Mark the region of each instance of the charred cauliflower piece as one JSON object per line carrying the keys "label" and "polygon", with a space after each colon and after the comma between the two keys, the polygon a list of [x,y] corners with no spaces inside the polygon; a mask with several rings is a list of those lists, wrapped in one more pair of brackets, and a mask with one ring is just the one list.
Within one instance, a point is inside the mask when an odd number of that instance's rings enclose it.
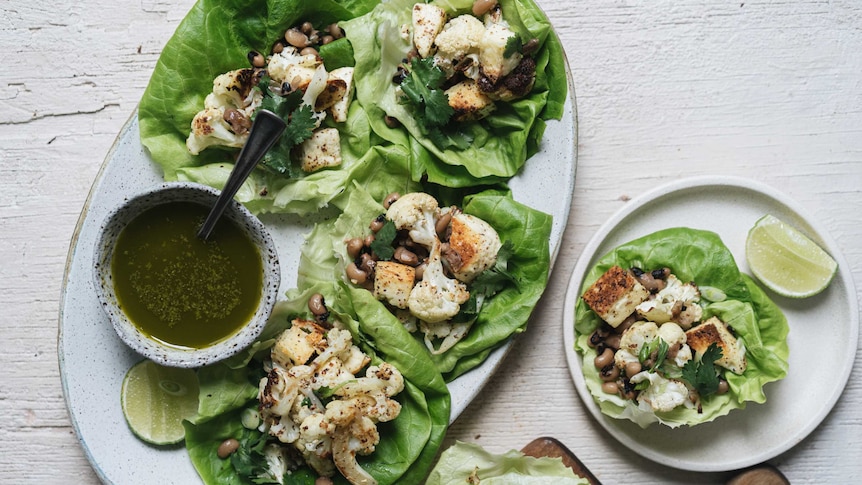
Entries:
{"label": "charred cauliflower piece", "polygon": [[255,108],[259,106],[262,96],[259,91],[254,89],[259,80],[259,74],[253,69],[248,68],[231,71],[217,76],[213,83],[213,90],[205,101],[205,107],[219,108],[223,109],[232,108],[243,110],[246,115],[250,116]]}
{"label": "charred cauliflower piece", "polygon": [[510,73],[520,63],[522,56],[518,51],[506,57],[506,47],[511,38],[517,35],[510,30],[508,23],[501,18],[495,20],[494,16],[489,16],[485,24],[485,31],[479,45],[479,61],[482,68],[482,74],[489,79],[491,84],[495,84],[502,78]]}
{"label": "charred cauliflower piece", "polygon": [[248,134],[236,134],[224,118],[224,112],[216,108],[208,108],[196,114],[191,123],[191,131],[186,141],[187,148],[192,155],[197,155],[206,148],[213,146],[242,147],[248,138]]}
{"label": "charred cauliflower piece", "polygon": [[[385,362],[367,368],[363,377],[359,372],[371,361],[353,342],[350,332],[340,328],[325,329],[312,321],[296,319],[288,330],[279,335],[271,353],[273,368],[259,383],[259,409],[263,422],[261,429],[285,444],[291,445],[318,474],[330,477],[337,469],[353,484],[372,484],[377,482],[356,462],[356,456],[373,453],[380,438],[376,423],[394,420],[400,413],[401,405],[392,398],[404,389],[403,377],[396,368]],[[325,406],[319,394],[325,390],[330,393],[331,399]]]}
{"label": "charred cauliflower piece", "polygon": [[441,322],[453,318],[460,310],[460,306],[469,299],[469,293],[465,284],[455,279],[449,278],[444,272],[441,260],[440,249],[440,244],[438,243],[432,247],[422,279],[411,291],[408,300],[408,306],[412,314],[421,320],[431,323]]}

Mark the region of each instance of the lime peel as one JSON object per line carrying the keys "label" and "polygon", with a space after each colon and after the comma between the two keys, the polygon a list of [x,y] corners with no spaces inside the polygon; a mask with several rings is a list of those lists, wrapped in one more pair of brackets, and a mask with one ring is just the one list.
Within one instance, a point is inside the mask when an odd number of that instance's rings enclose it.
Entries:
{"label": "lime peel", "polygon": [[198,404],[199,384],[196,372],[190,369],[161,366],[150,360],[143,360],[131,367],[123,379],[121,391],[121,407],[128,426],[137,437],[146,442],[158,445],[167,445],[179,443],[184,439],[185,431],[182,422],[197,414]]}
{"label": "lime peel", "polygon": [[827,288],[837,271],[837,262],[816,243],[795,228],[774,216],[767,214],[756,222],[749,232],[746,241],[745,253],[748,266],[755,277],[765,286],[779,295],[791,298],[805,298],[818,294]]}

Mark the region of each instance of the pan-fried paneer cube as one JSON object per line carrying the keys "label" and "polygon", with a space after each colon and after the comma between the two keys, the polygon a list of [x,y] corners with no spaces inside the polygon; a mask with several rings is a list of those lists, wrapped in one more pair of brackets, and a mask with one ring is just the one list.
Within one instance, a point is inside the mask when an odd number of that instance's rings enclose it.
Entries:
{"label": "pan-fried paneer cube", "polygon": [[332,70],[329,74],[330,80],[335,79],[341,80],[345,83],[346,89],[344,95],[328,109],[334,121],[340,123],[346,121],[350,103],[352,98],[353,82],[353,77],[354,67],[342,67]]}
{"label": "pan-fried paneer cube", "polygon": [[315,322],[310,320],[294,319],[290,328],[281,333],[273,347],[271,353],[273,361],[285,368],[306,364],[315,354],[323,350],[327,344],[325,340],[326,330]]}
{"label": "pan-fried paneer cube", "polygon": [[309,173],[314,172],[323,168],[337,166],[341,164],[342,160],[340,148],[340,136],[338,130],[334,128],[323,128],[313,132],[312,136],[306,140],[301,145],[301,169]]}
{"label": "pan-fried paneer cube", "polygon": [[476,82],[470,79],[467,79],[456,84],[445,91],[448,98],[448,104],[454,109],[453,120],[460,121],[479,120],[489,115],[495,108],[494,102],[481,90]]}
{"label": "pan-fried paneer cube", "polygon": [[388,261],[380,261],[375,266],[374,275],[374,295],[377,299],[384,300],[395,307],[403,309],[408,308],[408,299],[415,282],[415,268],[399,263]]}
{"label": "pan-fried paneer cube", "polygon": [[712,317],[701,324],[692,328],[686,332],[687,344],[699,355],[703,354],[713,342],[722,350],[722,357],[714,363],[738,375],[743,373],[746,368],[745,349],[741,342],[732,335],[726,324],[716,317]]}
{"label": "pan-fried paneer cube", "polygon": [[634,312],[636,307],[642,302],[648,298],[649,294],[648,290],[636,280],[632,274],[618,266],[614,266],[606,272],[587,290],[583,296],[584,302],[606,322],[615,328]]}
{"label": "pan-fried paneer cube", "polygon": [[435,38],[441,31],[446,23],[447,17],[446,11],[437,6],[423,3],[418,3],[414,5],[412,12],[413,42],[420,57],[425,58],[433,53]]}
{"label": "pan-fried paneer cube", "polygon": [[444,255],[444,259],[455,277],[461,281],[468,283],[496,263],[497,255],[502,245],[499,236],[492,226],[480,218],[464,213],[458,213],[452,217],[448,251]]}

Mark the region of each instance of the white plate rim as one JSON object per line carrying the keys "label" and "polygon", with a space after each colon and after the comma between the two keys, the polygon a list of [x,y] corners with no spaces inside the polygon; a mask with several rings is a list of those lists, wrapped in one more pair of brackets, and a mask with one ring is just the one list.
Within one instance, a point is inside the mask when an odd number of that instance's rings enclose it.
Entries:
{"label": "white plate rim", "polygon": [[[611,435],[630,450],[657,463],[679,469],[691,471],[716,472],[740,469],[770,460],[793,447],[814,431],[827,416],[838,400],[847,384],[854,362],[859,333],[859,311],[855,287],[849,265],[834,240],[821,224],[793,199],[769,185],[742,177],[718,175],[705,175],[685,178],[669,182],[632,199],[601,226],[584,248],[572,272],[567,288],[562,321],[564,337],[563,342],[568,368],[581,401],[597,422]],[[838,263],[838,271],[834,280],[840,280],[846,292],[849,339],[841,370],[835,377],[835,384],[830,395],[825,398],[819,412],[804,425],[798,428],[792,438],[755,453],[750,453],[720,462],[710,462],[685,460],[649,447],[641,446],[630,438],[625,428],[636,424],[612,418],[602,413],[586,386],[582,371],[582,357],[574,350],[575,338],[574,330],[575,310],[584,277],[593,265],[593,261],[604,254],[596,254],[605,241],[628,217],[648,204],[660,203],[660,199],[669,197],[690,188],[727,187],[752,191],[773,200],[801,217],[811,228],[824,247]],[[727,415],[716,420],[728,419]],[[734,410],[738,414],[746,410]]]}

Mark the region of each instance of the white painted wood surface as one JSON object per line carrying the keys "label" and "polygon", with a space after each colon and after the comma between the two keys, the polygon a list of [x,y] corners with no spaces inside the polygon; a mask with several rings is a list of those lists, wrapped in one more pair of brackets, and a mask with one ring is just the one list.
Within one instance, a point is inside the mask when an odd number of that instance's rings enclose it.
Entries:
{"label": "white painted wood surface", "polygon": [[[607,436],[583,408],[567,372],[561,341],[562,302],[570,272],[583,247],[604,220],[644,188],[696,173],[746,176],[783,190],[818,218],[840,245],[859,287],[862,278],[862,4],[853,0],[736,1],[678,0],[585,0],[573,2],[541,2],[561,36],[573,71],[580,122],[579,160],[572,212],[551,283],[530,326],[480,398],[453,425],[446,440],[472,440],[496,452],[520,447],[539,435],[559,437],[606,483],[723,482],[730,474],[699,474],[669,469],[638,457]],[[57,320],[66,253],[82,206],[107,151],[141,96],[160,51],[193,1],[5,0],[0,4],[0,305],[0,483],[97,483],[71,426],[62,393],[57,358]],[[862,480],[862,388],[858,361],[842,398],[820,428],[789,451],[771,461],[794,483],[852,483]],[[812,359],[829,349],[812,349]]]}

